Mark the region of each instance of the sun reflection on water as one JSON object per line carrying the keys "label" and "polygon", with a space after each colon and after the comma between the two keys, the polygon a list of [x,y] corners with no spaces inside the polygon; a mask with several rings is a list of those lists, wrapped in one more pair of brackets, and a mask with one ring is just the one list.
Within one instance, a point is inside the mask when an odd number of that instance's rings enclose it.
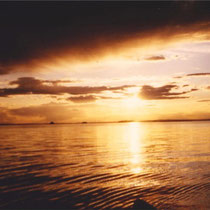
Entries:
{"label": "sun reflection on water", "polygon": [[131,122],[128,127],[127,133],[128,141],[128,146],[130,155],[129,162],[131,165],[131,172],[134,173],[138,173],[142,171],[141,165],[144,161],[144,158],[142,154],[142,150],[143,140],[144,131],[142,126],[141,123],[135,122]]}

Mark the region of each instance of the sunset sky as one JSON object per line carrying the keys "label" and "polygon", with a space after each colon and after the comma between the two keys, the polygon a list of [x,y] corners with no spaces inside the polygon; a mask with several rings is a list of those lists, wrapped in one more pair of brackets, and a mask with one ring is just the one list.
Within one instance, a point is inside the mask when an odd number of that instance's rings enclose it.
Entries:
{"label": "sunset sky", "polygon": [[178,1],[152,2],[147,2],[12,2],[0,2],[0,119],[0,123],[43,123],[52,121],[57,122],[80,122],[84,121],[95,122],[130,120],[184,119],[197,119],[210,118],[210,2],[204,1]]}

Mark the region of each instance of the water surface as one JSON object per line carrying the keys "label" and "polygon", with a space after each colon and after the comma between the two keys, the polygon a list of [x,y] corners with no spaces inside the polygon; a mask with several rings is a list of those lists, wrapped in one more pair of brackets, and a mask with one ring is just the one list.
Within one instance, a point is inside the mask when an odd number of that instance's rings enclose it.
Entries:
{"label": "water surface", "polygon": [[108,208],[131,208],[135,199],[139,197],[161,209],[210,209],[210,122],[155,122],[151,123],[111,123],[89,124],[68,124],[13,126],[0,126],[0,208],[41,209],[47,208],[54,209],[78,209],[95,208],[99,209]]}

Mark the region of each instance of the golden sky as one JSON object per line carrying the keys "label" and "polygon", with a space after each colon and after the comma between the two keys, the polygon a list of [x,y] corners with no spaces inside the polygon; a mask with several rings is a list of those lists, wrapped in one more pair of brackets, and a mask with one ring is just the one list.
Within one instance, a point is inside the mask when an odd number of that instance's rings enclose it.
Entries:
{"label": "golden sky", "polygon": [[205,119],[210,118],[210,29],[209,2],[148,2],[119,3],[107,2],[47,3],[1,3],[1,15],[6,21],[1,23],[2,32],[0,39],[1,48],[0,53],[0,123],[42,123],[51,121],[60,122],[79,122],[84,121],[95,122],[131,120],[186,119]]}

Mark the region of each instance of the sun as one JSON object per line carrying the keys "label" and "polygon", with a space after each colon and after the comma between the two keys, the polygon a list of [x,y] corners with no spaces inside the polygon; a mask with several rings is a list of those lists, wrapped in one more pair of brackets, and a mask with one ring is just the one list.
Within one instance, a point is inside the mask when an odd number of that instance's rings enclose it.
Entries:
{"label": "sun", "polygon": [[127,99],[123,99],[123,105],[127,108],[133,108],[141,106],[144,104],[144,101],[141,99],[136,95],[134,95],[134,96],[126,98]]}

